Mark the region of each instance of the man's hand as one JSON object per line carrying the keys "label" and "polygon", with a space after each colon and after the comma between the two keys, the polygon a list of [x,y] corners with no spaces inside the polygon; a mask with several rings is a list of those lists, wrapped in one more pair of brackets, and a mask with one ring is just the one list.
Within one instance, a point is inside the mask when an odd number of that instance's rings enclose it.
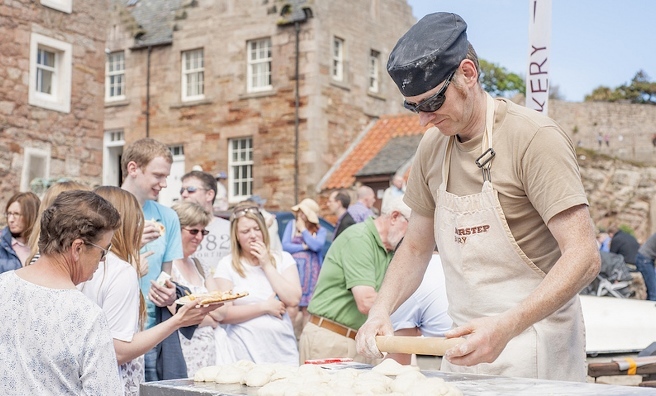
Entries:
{"label": "man's hand", "polygon": [[141,247],[145,246],[146,244],[155,240],[160,237],[160,230],[158,226],[152,221],[148,220],[144,222],[144,228],[142,237],[141,242]]}
{"label": "man's hand", "polygon": [[504,349],[509,341],[515,336],[512,326],[512,321],[503,315],[489,317],[477,318],[462,326],[460,326],[445,333],[446,338],[450,338],[467,336],[467,341],[447,350],[444,357],[452,364],[463,366],[472,366],[481,363],[491,363],[495,361]]}
{"label": "man's hand", "polygon": [[142,277],[148,274],[149,266],[148,257],[153,255],[156,252],[152,251],[147,251],[145,252],[140,254],[139,261],[140,259],[140,272],[139,276]]}
{"label": "man's hand", "polygon": [[149,291],[148,297],[156,306],[161,307],[166,307],[173,304],[175,300],[176,294],[176,287],[170,280],[166,280],[164,287],[159,285],[153,280],[151,280],[151,287]]}
{"label": "man's hand", "polygon": [[358,354],[370,358],[382,358],[383,356],[376,344],[375,336],[380,335],[393,335],[394,333],[392,325],[388,315],[380,314],[371,314],[366,322],[359,329],[356,336],[356,349]]}

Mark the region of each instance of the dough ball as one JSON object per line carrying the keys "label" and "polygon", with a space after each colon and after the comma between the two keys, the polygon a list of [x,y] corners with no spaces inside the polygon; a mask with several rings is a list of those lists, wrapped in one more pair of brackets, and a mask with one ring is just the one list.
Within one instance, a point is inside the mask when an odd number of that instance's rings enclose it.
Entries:
{"label": "dough ball", "polygon": [[393,381],[392,379],[382,374],[375,372],[371,371],[367,371],[359,375],[356,381],[357,382],[375,381],[383,384],[388,387]]}
{"label": "dough ball", "polygon": [[387,394],[389,391],[388,385],[382,382],[372,379],[366,379],[364,380],[360,379],[354,383],[353,393],[357,395],[370,395]]}
{"label": "dough ball", "polygon": [[393,380],[390,386],[390,389],[395,392],[405,393],[409,391],[418,382],[426,378],[421,372],[415,371],[410,371],[399,375]]}
{"label": "dough ball", "polygon": [[287,390],[290,386],[289,382],[283,381],[274,381],[276,382],[271,382],[265,385],[258,390],[257,395],[260,396],[278,396],[285,395]]}
{"label": "dough ball", "polygon": [[202,368],[197,371],[194,376],[194,381],[199,382],[213,382],[217,375],[220,369],[220,366],[209,366]]}
{"label": "dough ball", "polygon": [[381,363],[371,369],[373,372],[377,372],[384,375],[396,376],[408,371],[419,371],[419,367],[415,366],[407,365],[402,365],[393,359],[384,359]]}
{"label": "dough ball", "polygon": [[241,368],[244,370],[249,370],[255,367],[256,365],[254,362],[246,360],[241,360],[232,364],[233,366]]}
{"label": "dough ball", "polygon": [[239,367],[232,365],[221,366],[221,367],[214,380],[217,383],[221,384],[225,384],[242,383],[245,374],[245,370]]}
{"label": "dough ball", "polygon": [[269,382],[273,373],[275,372],[275,368],[264,366],[256,366],[243,376],[242,383],[250,387],[258,387],[263,386]]}
{"label": "dough ball", "polygon": [[294,377],[298,375],[298,369],[294,367],[285,365],[280,365],[275,368],[275,372],[272,375],[270,381],[275,381]]}

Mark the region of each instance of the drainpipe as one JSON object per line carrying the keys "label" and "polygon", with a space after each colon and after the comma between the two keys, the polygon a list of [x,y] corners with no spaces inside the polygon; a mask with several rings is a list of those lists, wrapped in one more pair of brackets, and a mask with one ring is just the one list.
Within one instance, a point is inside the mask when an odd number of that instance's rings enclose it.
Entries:
{"label": "drainpipe", "polygon": [[298,204],[299,200],[299,125],[300,121],[299,116],[300,99],[299,86],[299,46],[300,24],[297,20],[295,23],[295,40],[296,38],[295,47],[295,151],[294,156],[295,160],[294,162],[295,166],[294,179],[294,192],[295,204]]}
{"label": "drainpipe", "polygon": [[146,97],[146,109],[145,113],[146,117],[146,137],[149,137],[149,129],[150,107],[150,72],[151,56],[152,48],[149,44],[147,54],[147,74]]}

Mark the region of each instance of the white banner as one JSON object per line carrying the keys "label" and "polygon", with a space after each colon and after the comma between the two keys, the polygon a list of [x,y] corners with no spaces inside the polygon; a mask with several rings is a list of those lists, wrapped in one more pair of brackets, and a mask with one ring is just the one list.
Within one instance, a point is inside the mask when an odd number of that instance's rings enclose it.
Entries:
{"label": "white banner", "polygon": [[536,110],[544,114],[548,114],[549,81],[549,57],[550,49],[552,0],[529,0],[529,50],[528,65],[526,77],[526,106]]}

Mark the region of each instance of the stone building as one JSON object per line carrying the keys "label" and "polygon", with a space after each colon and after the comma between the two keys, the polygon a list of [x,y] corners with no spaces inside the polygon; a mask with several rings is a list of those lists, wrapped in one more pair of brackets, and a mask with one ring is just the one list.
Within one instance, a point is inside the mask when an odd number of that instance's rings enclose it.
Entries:
{"label": "stone building", "polygon": [[108,1],[38,0],[14,0],[0,4],[0,205],[4,205],[10,196],[19,191],[33,189],[39,192],[43,184],[53,177],[69,177],[98,184],[102,173],[103,99],[106,27],[102,14],[108,5]]}
{"label": "stone building", "polygon": [[178,197],[180,175],[198,165],[208,172],[226,171],[229,200],[233,204],[255,193],[266,197],[271,208],[287,209],[298,200],[315,194],[316,184],[358,133],[371,121],[382,115],[399,112],[401,97],[385,71],[386,60],[396,41],[415,22],[406,0],[305,1],[301,0],[222,0],[212,1],[172,0],[114,0],[111,7],[107,43],[108,56],[106,80],[103,183],[117,185],[120,181],[119,159],[124,145],[148,135],[170,146],[175,158],[169,183],[159,200],[166,204]]}

